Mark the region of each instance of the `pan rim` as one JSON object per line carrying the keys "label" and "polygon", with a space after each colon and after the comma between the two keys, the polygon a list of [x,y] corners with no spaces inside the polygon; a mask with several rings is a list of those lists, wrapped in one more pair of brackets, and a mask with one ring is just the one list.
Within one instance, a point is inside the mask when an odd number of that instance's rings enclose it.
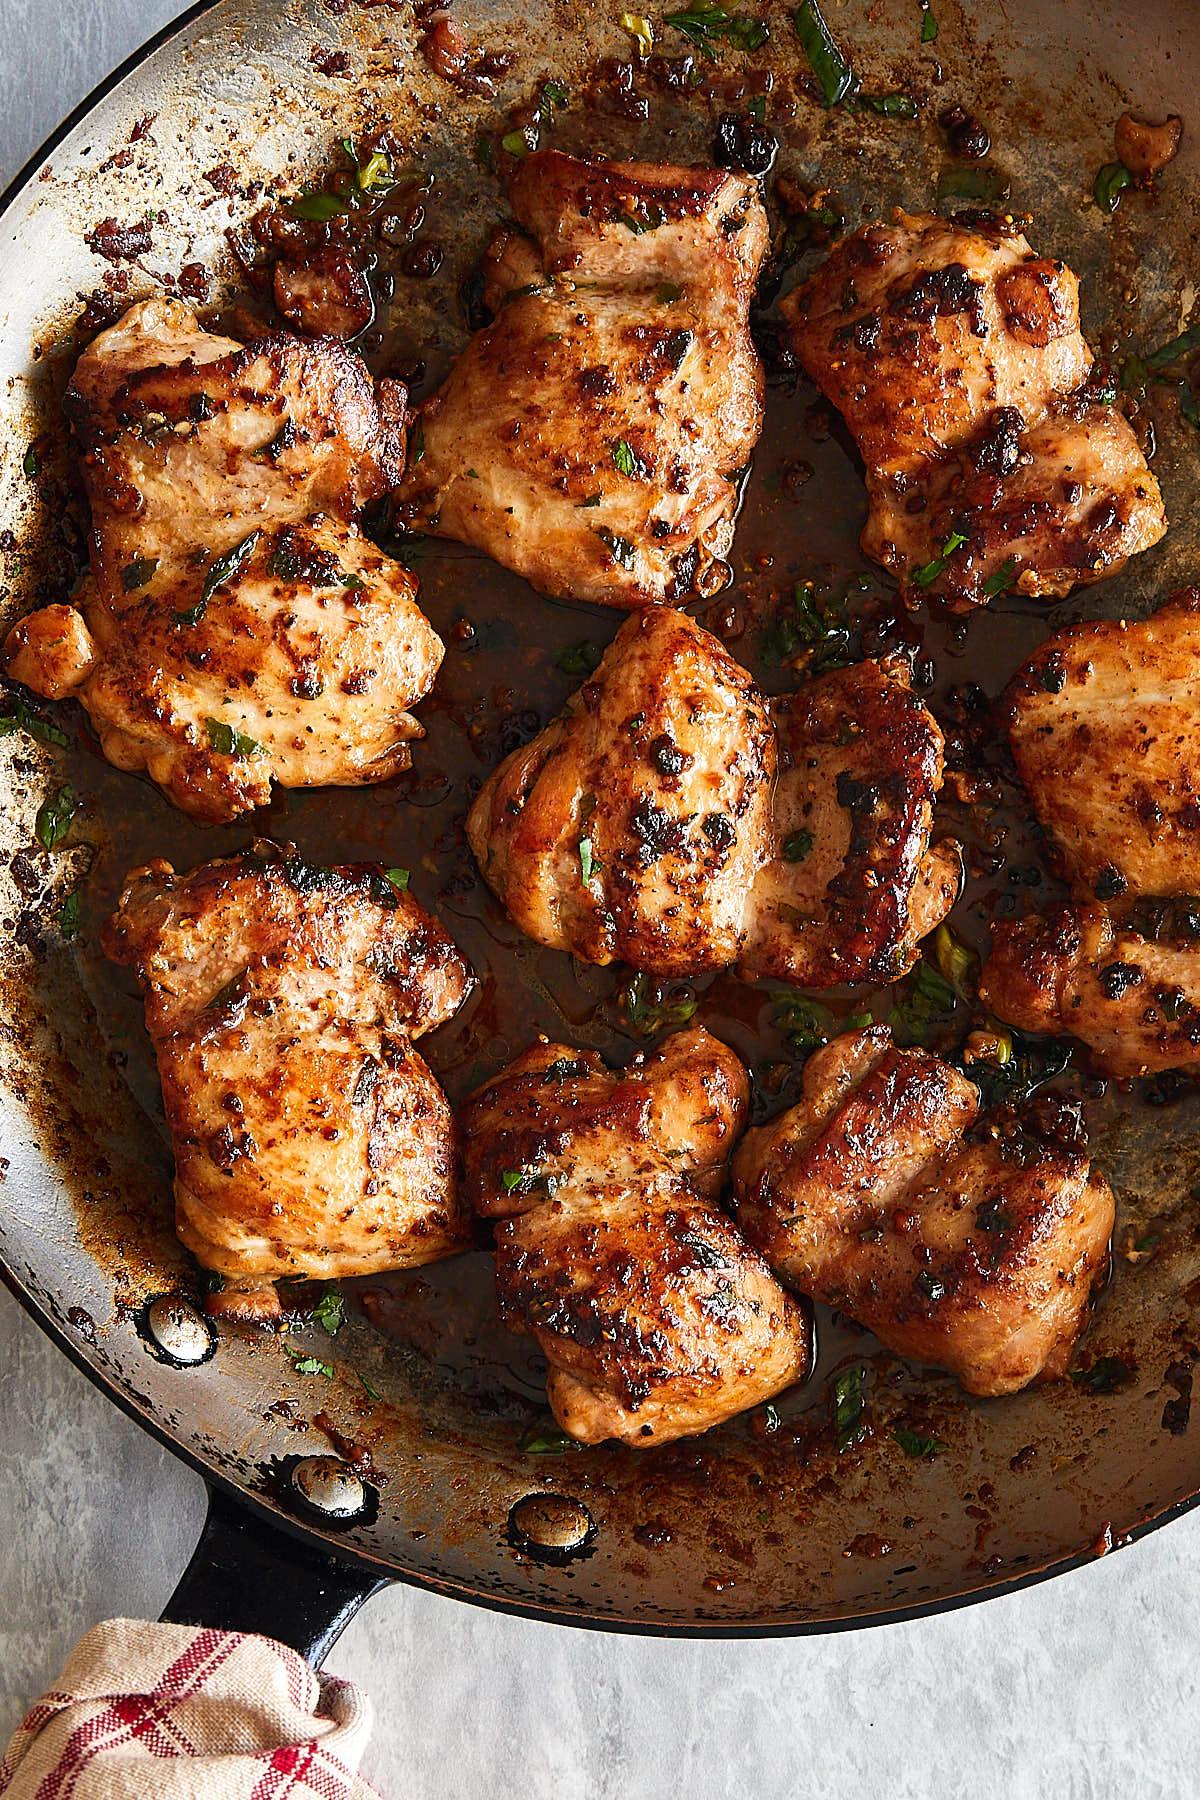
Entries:
{"label": "pan rim", "polygon": [[[0,1278],[23,1310],[62,1353],[123,1414],[204,1479],[206,1487],[219,1489],[260,1521],[383,1582],[415,1588],[496,1612],[540,1622],[629,1636],[700,1641],[808,1637],[910,1623],[1008,1596],[1083,1568],[1109,1551],[1084,1548],[1013,1576],[996,1578],[962,1591],[858,1614],[755,1623],[636,1619],[500,1596],[458,1578],[441,1576],[378,1558],[346,1541],[326,1536],[229,1478],[137,1405],[135,1397],[104,1371],[29,1290],[0,1247]],[[27,159],[0,194],[0,225],[53,153],[92,112],[151,57],[225,0],[196,0],[151,35],[87,93]],[[1131,1525],[1110,1548],[1122,1550],[1200,1507],[1200,1485],[1196,1490]]]}

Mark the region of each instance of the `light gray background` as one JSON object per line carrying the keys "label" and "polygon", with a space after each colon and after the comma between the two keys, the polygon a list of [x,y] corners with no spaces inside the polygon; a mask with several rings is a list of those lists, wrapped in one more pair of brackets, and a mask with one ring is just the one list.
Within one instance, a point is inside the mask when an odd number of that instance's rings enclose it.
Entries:
{"label": "light gray background", "polygon": [[[390,1800],[582,1800],[821,1796],[823,1800],[993,1800],[1180,1800],[1200,1794],[1200,1722],[1193,1648],[1200,1602],[1200,1517],[1195,1516],[1063,1580],[942,1618],[822,1639],[697,1645],[605,1636],[514,1620],[399,1588],[377,1597],[344,1634],[329,1664],[373,1695],[378,1723],[366,1770]],[[204,1507],[201,1483],[103,1400],[0,1291],[0,1742],[57,1669],[80,1632],[107,1614],[156,1616],[196,1540]],[[178,9],[167,0],[0,0],[4,115],[0,120],[0,185],[94,84]]]}

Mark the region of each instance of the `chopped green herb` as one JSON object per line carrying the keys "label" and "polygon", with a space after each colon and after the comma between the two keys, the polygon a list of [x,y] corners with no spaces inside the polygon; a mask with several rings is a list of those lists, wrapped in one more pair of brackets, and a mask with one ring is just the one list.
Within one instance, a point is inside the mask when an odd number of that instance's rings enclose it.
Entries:
{"label": "chopped green herb", "polygon": [[159,565],[159,559],[155,558],[142,557],[123,568],[121,572],[122,588],[127,592],[133,592],[145,587],[151,580]]}
{"label": "chopped green herb", "polygon": [[385,152],[377,150],[363,163],[357,167],[356,180],[360,191],[366,193],[383,190],[396,185],[391,175],[389,158]]}
{"label": "chopped green herb", "polygon": [[594,672],[602,660],[603,652],[599,646],[587,639],[558,652],[554,659],[555,666],[563,672],[588,676]]}
{"label": "chopped green herb", "polygon": [[917,1284],[931,1302],[936,1302],[944,1297],[945,1291],[945,1283],[928,1269],[922,1269],[917,1276]]}
{"label": "chopped green herb", "polygon": [[786,1032],[790,1047],[801,1055],[806,1055],[828,1042],[836,1027],[832,1013],[825,1007],[807,996],[791,990],[777,990],[771,1023]]}
{"label": "chopped green herb", "polygon": [[897,91],[881,94],[857,93],[853,99],[853,105],[857,108],[870,111],[885,117],[916,118],[918,109],[916,103],[912,96]]}
{"label": "chopped green herb", "polygon": [[764,639],[763,654],[767,661],[784,662],[806,649],[809,653],[805,665],[805,674],[816,676],[847,666],[850,661],[850,631],[847,619],[845,598],[832,599],[824,604],[818,603],[812,583],[802,581],[795,584],[791,606],[781,609]]}
{"label": "chopped green herb", "polygon": [[932,1460],[941,1452],[948,1448],[947,1443],[936,1436],[924,1436],[904,1426],[893,1429],[892,1436],[908,1457],[917,1460]]}
{"label": "chopped green herb", "polygon": [[602,527],[596,529],[595,533],[605,545],[618,565],[627,571],[633,571],[636,566],[636,547],[628,540]]}
{"label": "chopped green herb", "polygon": [[207,611],[208,601],[202,597],[190,608],[180,611],[173,612],[174,622],[181,627],[195,627]]}
{"label": "chopped green herb", "polygon": [[68,895],[59,911],[58,926],[61,935],[66,938],[74,937],[78,931],[80,912],[80,900],[78,890]]}
{"label": "chopped green herb", "polygon": [[374,1402],[379,1402],[381,1397],[379,1392],[367,1378],[360,1371],[356,1370],[354,1372],[367,1397]]}
{"label": "chopped green herb", "polygon": [[799,863],[804,861],[812,849],[815,840],[812,832],[806,829],[801,829],[789,834],[783,841],[782,850],[785,861]]}
{"label": "chopped green herb", "polygon": [[934,954],[938,969],[957,995],[966,998],[973,996],[978,959],[973,951],[958,938],[944,920],[934,933]]}
{"label": "chopped green herb", "polygon": [[331,1285],[325,1289],[311,1310],[312,1317],[330,1336],[334,1336],[343,1324],[345,1303],[343,1294],[335,1287]]}
{"label": "chopped green herb", "polygon": [[292,1346],[284,1340],[283,1347],[284,1351],[293,1361],[295,1373],[303,1375],[321,1375],[331,1380],[335,1373],[333,1366],[314,1356]]}
{"label": "chopped green herb", "polygon": [[663,281],[657,287],[655,293],[655,300],[657,304],[662,305],[672,304],[680,299],[684,290],[680,285],[670,281]]}
{"label": "chopped green herb", "polygon": [[666,990],[645,972],[641,970],[620,994],[620,1009],[631,1029],[639,1036],[650,1037],[667,1028],[677,1029],[689,1023],[696,1014],[698,1003],[690,991],[676,986]]}
{"label": "chopped green herb", "polygon": [[0,736],[6,736],[21,728],[38,741],[64,748],[69,744],[68,735],[19,697],[12,697],[13,711],[0,717]]}
{"label": "chopped green herb", "polygon": [[939,26],[938,22],[930,7],[927,5],[922,8],[923,15],[920,41],[924,44],[935,42],[938,36]]}
{"label": "chopped green herb", "polygon": [[953,552],[966,543],[967,539],[964,535],[953,530],[942,546],[941,553],[927,564],[913,571],[910,577],[911,581],[923,588],[927,588],[933,584],[944,571]]}
{"label": "chopped green herb", "polygon": [[587,837],[580,840],[578,846],[582,882],[586,887],[590,882],[592,876],[602,868],[601,863],[593,857],[593,847],[591,838]]}
{"label": "chopped green herb", "polygon": [[747,51],[757,49],[769,39],[768,27],[760,20],[743,15],[738,15],[719,5],[711,4],[694,4],[687,8],[665,15],[665,23],[684,36],[709,60],[715,60],[717,42],[726,41],[735,48]]}
{"label": "chopped green herb", "polygon": [[637,477],[641,471],[639,461],[628,442],[623,439],[619,439],[612,442],[611,449],[613,464],[620,473],[629,477]]}
{"label": "chopped green herb", "polygon": [[1180,381],[1178,387],[1178,397],[1181,416],[1193,427],[1200,430],[1200,405],[1190,382],[1185,378]]}
{"label": "chopped green herb", "polygon": [[39,457],[35,447],[31,444],[25,452],[22,463],[23,472],[29,479],[34,479],[38,476],[40,469]]}
{"label": "chopped green herb", "polygon": [[501,139],[501,148],[509,155],[519,158],[529,154],[533,147],[530,143],[526,134],[523,130],[513,130],[503,135]]}
{"label": "chopped green herb", "polygon": [[1106,1356],[1099,1359],[1086,1370],[1070,1370],[1071,1380],[1094,1394],[1110,1394],[1135,1380],[1136,1370],[1121,1359],[1113,1356]]}
{"label": "chopped green herb", "polygon": [[550,1425],[532,1427],[518,1441],[518,1450],[527,1455],[560,1455],[581,1448],[577,1441],[551,1423]]}
{"label": "chopped green herb", "polygon": [[1146,366],[1154,372],[1167,368],[1195,350],[1200,349],[1200,322],[1150,353],[1145,359]]}
{"label": "chopped green herb", "polygon": [[294,218],[317,222],[325,222],[350,210],[349,203],[343,196],[325,191],[309,189],[285,201],[285,210]]}
{"label": "chopped green herb", "polygon": [[1103,166],[1097,174],[1093,189],[1095,201],[1103,212],[1112,213],[1118,205],[1121,192],[1130,186],[1134,178],[1122,162],[1113,162]]}
{"label": "chopped green herb", "polygon": [[855,82],[854,71],[832,36],[816,0],[802,0],[793,15],[793,26],[819,84],[827,107],[838,105],[851,90]]}
{"label": "chopped green herb", "polygon": [[341,581],[342,589],[353,591],[363,591],[366,585],[361,576],[354,572],[342,574]]}
{"label": "chopped green herb", "polygon": [[548,80],[543,84],[542,93],[543,105],[552,112],[554,107],[567,105],[569,98],[568,89],[562,84],[554,80]]}
{"label": "chopped green herb", "polygon": [[425,443],[423,425],[423,419],[418,419],[415,432],[410,442],[411,462],[416,463],[423,459],[425,452]]}
{"label": "chopped green herb", "polygon": [[501,1176],[502,1184],[506,1193],[512,1193],[525,1182],[531,1171],[523,1169],[504,1171]]}
{"label": "chopped green herb", "polygon": [[588,1064],[581,1058],[559,1058],[550,1064],[541,1078],[545,1081],[561,1082],[565,1080],[585,1077],[589,1072]]}
{"label": "chopped green herb", "polygon": [[255,757],[264,753],[261,744],[224,721],[206,717],[204,723],[209,741],[213,749],[221,754],[243,757]]}
{"label": "chopped green herb", "polygon": [[402,892],[408,890],[410,879],[410,872],[407,868],[396,867],[385,869],[386,878],[396,890]]}
{"label": "chopped green herb", "polygon": [[834,1380],[831,1391],[831,1409],[837,1448],[839,1455],[861,1442],[866,1433],[865,1413],[866,1403],[862,1388],[866,1373],[865,1365],[855,1365],[841,1372]]}
{"label": "chopped green herb", "polygon": [[488,173],[494,171],[495,165],[495,157],[491,140],[483,132],[476,135],[474,158],[477,166]]}
{"label": "chopped green herb", "polygon": [[579,505],[578,509],[594,509],[600,506],[602,499],[602,494],[596,493],[585,498]]}
{"label": "chopped green herb", "polygon": [[993,167],[952,167],[941,170],[937,178],[936,192],[939,205],[950,199],[964,199],[983,207],[992,206],[1007,196],[1011,188],[1010,179],[1004,172]]}
{"label": "chopped green herb", "polygon": [[262,535],[261,531],[256,529],[212,564],[207,573],[201,593],[201,604],[206,605],[218,588],[238,574],[250,558]]}
{"label": "chopped green herb", "polygon": [[1018,569],[1016,559],[1009,557],[982,585],[982,594],[988,599],[994,599],[1006,592],[1012,585]]}
{"label": "chopped green herb", "polygon": [[35,822],[35,831],[38,840],[46,850],[53,850],[61,846],[68,836],[71,824],[79,805],[71,785],[63,785],[39,807]]}

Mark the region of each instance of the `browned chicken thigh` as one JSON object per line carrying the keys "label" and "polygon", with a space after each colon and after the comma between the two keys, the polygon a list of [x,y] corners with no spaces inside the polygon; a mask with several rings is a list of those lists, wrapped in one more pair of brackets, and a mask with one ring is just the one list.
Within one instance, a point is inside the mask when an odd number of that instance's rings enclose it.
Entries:
{"label": "browned chicken thigh", "polygon": [[723,170],[581,160],[546,149],[521,160],[509,191],[516,225],[500,229],[487,255],[485,300],[495,320],[471,339],[442,388],[423,405],[400,498],[402,514],[419,528],[480,547],[550,596],[632,608],[714,590],[724,584],[741,474],[749,461],[761,428],[762,375],[746,320],[768,237],[765,213],[753,179]]}
{"label": "browned chicken thigh", "polygon": [[919,956],[919,945],[949,911],[958,894],[962,866],[957,845],[930,846],[933,802],[943,782],[943,736],[930,712],[911,691],[904,664],[869,660],[821,677],[771,704],[779,748],[774,855],[760,872],[749,897],[739,972],[745,979],[777,978],[808,989],[894,980],[907,973]]}
{"label": "browned chicken thigh", "polygon": [[1014,759],[1038,817],[1056,839],[1080,900],[1200,894],[1200,589],[1175,594],[1144,622],[1102,621],[1070,627],[1047,640],[1010,683],[1004,698]]}
{"label": "browned chicken thigh", "polygon": [[738,1225],[788,1284],[862,1322],[901,1355],[951,1370],[969,1392],[986,1396],[1014,1392],[1041,1374],[1062,1374],[1084,1321],[1092,1288],[1105,1263],[1114,1212],[1113,1193],[1080,1149],[1021,1131],[1014,1136],[964,1136],[979,1118],[978,1090],[965,1077],[923,1050],[898,1051],[884,1025],[842,1035],[812,1056],[804,1069],[803,1100],[768,1125],[748,1132],[733,1161]]}
{"label": "browned chicken thigh", "polygon": [[1183,944],[1152,940],[1115,923],[1102,905],[1088,905],[1042,917],[1033,915],[994,926],[991,955],[982,972],[979,997],[1003,1020],[1028,1032],[1072,1035],[1087,1045],[1098,1068],[1119,1079],[1170,1069],[1200,1068],[1200,943],[1195,936]]}
{"label": "browned chicken thigh", "polygon": [[443,647],[418,607],[414,578],[361,535],[351,521],[358,507],[387,490],[401,474],[404,391],[384,382],[375,390],[363,363],[340,343],[275,334],[247,348],[202,330],[193,312],[175,300],[136,304],[82,354],[66,396],[92,509],[92,571],[79,607],[51,606],[21,622],[7,639],[8,672],[38,694],[76,697],[89,713],[107,758],[121,769],[146,770],[176,804],[204,821],[225,821],[270,799],[272,777],[287,786],[352,785],[383,780],[409,765],[408,741],[422,733],[408,709],[432,686]]}
{"label": "browned chicken thigh", "polygon": [[644,611],[624,624],[592,678],[573,696],[558,719],[502,763],[485,785],[468,816],[468,836],[482,872],[516,923],[533,940],[603,965],[615,959],[659,973],[682,975],[733,964],[743,939],[745,903],[756,872],[772,850],[771,794],[776,764],[775,741],[765,699],[718,639],[672,608]]}
{"label": "browned chicken thigh", "polygon": [[1037,257],[1012,221],[974,214],[959,219],[897,212],[892,223],[872,225],[843,240],[815,275],[781,302],[797,355],[811,378],[843,413],[866,462],[870,515],[861,541],[866,552],[916,588],[935,592],[955,608],[982,604],[1010,586],[1032,595],[1058,596],[1120,568],[1129,557],[1161,539],[1166,525],[1159,489],[1127,421],[1091,379],[1094,361],[1079,329],[1078,280],[1061,261]]}
{"label": "browned chicken thigh", "polygon": [[513,1329],[532,1331],[550,1364],[547,1386],[552,1410],[565,1431],[585,1443],[617,1438],[638,1448],[701,1432],[775,1395],[806,1373],[812,1352],[807,1320],[714,1202],[749,1103],[747,1074],[738,1057],[702,1029],[670,1037],[651,1057],[611,1073],[594,1053],[539,1042],[469,1098],[462,1111],[466,1195],[481,1215],[496,1220],[497,1281],[503,1314]]}
{"label": "browned chicken thigh", "polygon": [[812,987],[898,978],[914,963],[921,938],[935,928],[957,896],[958,851],[929,845],[933,799],[942,781],[942,734],[899,668],[868,661],[813,681],[794,696],[769,704],[719,641],[676,610],[658,607],[625,623],[596,672],[549,727],[506,760],[486,783],[468,817],[468,836],[484,876],[521,929],[536,941],[603,965],[617,958],[656,975],[685,976],[738,963],[745,979],[773,976]]}
{"label": "browned chicken thigh", "polygon": [[204,865],[180,877],[163,861],[131,873],[103,940],[108,956],[135,969],[144,989],[147,1027],[154,1044],[175,1154],[176,1223],[180,1237],[203,1265],[224,1275],[250,1314],[269,1315],[273,1299],[261,1291],[277,1278],[351,1276],[421,1264],[452,1254],[470,1242],[469,1216],[456,1191],[456,1128],[445,1095],[410,1041],[451,1017],[471,987],[471,973],[441,927],[415,900],[368,867],[320,868],[262,842],[242,855]]}

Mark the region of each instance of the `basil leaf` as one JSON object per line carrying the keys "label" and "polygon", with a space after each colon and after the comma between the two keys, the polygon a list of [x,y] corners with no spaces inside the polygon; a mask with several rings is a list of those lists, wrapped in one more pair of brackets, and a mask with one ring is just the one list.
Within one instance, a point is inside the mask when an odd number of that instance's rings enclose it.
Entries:
{"label": "basil leaf", "polygon": [[381,1397],[378,1391],[360,1371],[356,1370],[354,1372],[367,1397],[376,1403]]}
{"label": "basil leaf", "polygon": [[204,723],[211,746],[217,753],[242,757],[254,757],[264,754],[261,744],[224,721],[211,718],[205,718]]}
{"label": "basil leaf", "polygon": [[262,536],[261,531],[257,529],[216,560],[209,568],[202,588],[200,605],[205,607],[218,588],[238,574],[249,559]]}
{"label": "basil leaf", "polygon": [[1007,591],[1011,586],[1017,571],[1017,564],[1015,558],[1008,558],[984,583],[981,591],[986,598],[993,599]]}
{"label": "basil leaf", "polygon": [[316,1357],[290,1345],[285,1341],[282,1346],[286,1354],[292,1359],[295,1373],[303,1375],[312,1375],[319,1374],[331,1380],[335,1373],[334,1368]]}
{"label": "basil leaf", "polygon": [[923,9],[923,20],[920,40],[922,44],[932,43],[937,40],[939,29],[939,24],[930,7],[926,5]]}
{"label": "basil leaf", "polygon": [[338,1289],[331,1285],[322,1294],[312,1309],[312,1318],[331,1336],[335,1336],[344,1321],[344,1297]]}
{"label": "basil leaf", "polygon": [[318,222],[324,222],[350,210],[348,201],[341,196],[326,192],[313,190],[291,198],[284,202],[285,210],[294,218]]}
{"label": "basil leaf", "polygon": [[527,1455],[559,1455],[581,1449],[580,1444],[552,1423],[547,1426],[534,1426],[524,1433],[518,1443],[518,1450]]}
{"label": "basil leaf", "polygon": [[941,553],[927,564],[911,572],[909,579],[923,588],[931,586],[946,569],[951,554],[967,542],[967,537],[953,530],[942,546]]}
{"label": "basil leaf", "polygon": [[67,896],[58,914],[58,928],[64,938],[75,937],[79,926],[80,904],[79,893],[77,889]]}
{"label": "basil leaf", "polygon": [[815,841],[813,833],[806,829],[800,829],[788,835],[783,841],[782,850],[784,859],[792,864],[803,862],[811,850]]}
{"label": "basil leaf", "polygon": [[865,1365],[855,1365],[843,1371],[833,1381],[831,1395],[831,1409],[838,1454],[842,1453],[858,1444],[866,1434],[865,1412],[867,1403],[861,1387],[866,1374]]}
{"label": "basil leaf", "polygon": [[868,110],[885,117],[916,118],[918,109],[915,101],[910,95],[898,91],[882,94],[872,94],[860,93],[854,97],[853,104],[856,108]]}
{"label": "basil leaf", "polygon": [[388,880],[396,890],[402,892],[408,890],[410,879],[410,871],[404,868],[397,867],[384,870]]}
{"label": "basil leaf", "polygon": [[769,31],[764,22],[752,17],[732,13],[724,7],[713,4],[699,4],[665,15],[665,22],[695,45],[708,60],[716,60],[715,44],[723,39],[734,47],[746,51],[756,49],[769,40]]}
{"label": "basil leaf", "polygon": [[581,876],[584,886],[588,885],[594,873],[598,872],[602,866],[593,856],[592,839],[590,837],[579,840],[578,851],[581,868]]}
{"label": "basil leaf", "polygon": [[604,528],[596,528],[595,533],[605,545],[618,565],[627,571],[633,571],[636,566],[636,548],[632,542]]}
{"label": "basil leaf", "polygon": [[1097,204],[1104,213],[1112,213],[1118,205],[1121,192],[1132,184],[1133,177],[1128,169],[1120,162],[1113,162],[1103,166],[1098,173],[1094,182],[1093,193]]}
{"label": "basil leaf", "polygon": [[667,1028],[678,1028],[690,1022],[697,1012],[698,1000],[687,990],[676,990],[673,998],[670,991],[664,992],[652,976],[643,971],[638,973],[620,995],[620,1009],[631,1029],[639,1036],[650,1037]]}
{"label": "basil leaf", "polygon": [[1011,187],[1009,177],[1000,170],[993,167],[950,167],[942,170],[938,175],[936,193],[939,205],[949,199],[966,199],[987,208],[1007,196]]}
{"label": "basil leaf", "polygon": [[832,107],[840,103],[852,89],[855,81],[854,71],[834,40],[816,0],[803,0],[793,15],[793,27],[821,88],[826,107]]}
{"label": "basil leaf", "polygon": [[639,462],[630,445],[623,438],[612,442],[611,449],[613,464],[619,472],[627,476],[636,478],[640,471]]}
{"label": "basil leaf", "polygon": [[22,463],[23,472],[29,479],[34,479],[39,475],[40,465],[38,454],[34,446],[30,445],[25,452]]}
{"label": "basil leaf", "polygon": [[941,1452],[948,1448],[946,1442],[935,1436],[924,1436],[908,1428],[898,1427],[892,1431],[893,1438],[909,1457],[915,1460],[932,1460]]}
{"label": "basil leaf", "polygon": [[13,699],[13,711],[0,717],[0,736],[10,735],[14,730],[22,729],[38,741],[60,747],[67,747],[69,740],[67,734],[35,710],[19,697]]}
{"label": "basil leaf", "polygon": [[1200,348],[1200,322],[1149,354],[1144,360],[1147,367],[1152,370],[1159,370],[1168,367],[1192,351]]}
{"label": "basil leaf", "polygon": [[71,824],[79,805],[71,785],[63,785],[39,807],[35,822],[35,831],[38,840],[47,851],[54,850],[64,843],[69,833]]}
{"label": "basil leaf", "polygon": [[159,565],[159,559],[142,557],[123,568],[121,572],[122,586],[125,592],[133,592],[145,587],[151,580]]}
{"label": "basil leaf", "polygon": [[1086,1370],[1070,1370],[1070,1379],[1094,1394],[1110,1394],[1135,1381],[1136,1370],[1116,1356],[1106,1356],[1099,1359]]}
{"label": "basil leaf", "polygon": [[558,652],[554,659],[555,666],[566,673],[590,676],[602,661],[603,653],[599,646],[587,639]]}

